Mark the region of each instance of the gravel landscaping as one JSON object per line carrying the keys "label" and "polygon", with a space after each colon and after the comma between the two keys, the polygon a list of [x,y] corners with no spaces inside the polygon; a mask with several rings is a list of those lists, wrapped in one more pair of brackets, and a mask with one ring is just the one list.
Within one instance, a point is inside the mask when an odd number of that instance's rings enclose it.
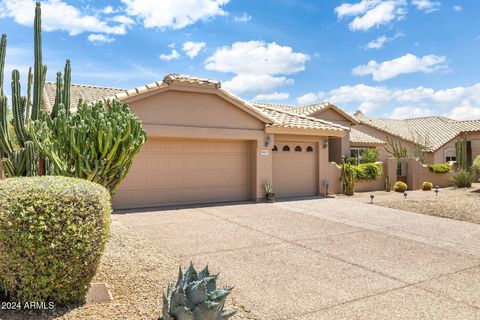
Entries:
{"label": "gravel landscaping", "polygon": [[[150,320],[157,319],[161,315],[162,303],[162,294],[166,289],[167,282],[175,282],[178,275],[179,262],[162,252],[162,248],[155,248],[146,243],[126,227],[114,223],[111,228],[111,235],[98,272],[93,282],[107,282],[115,301],[104,304],[90,304],[79,306],[72,306],[68,308],[56,308],[52,313],[44,314],[0,310],[0,320],[84,319],[114,319],[137,320],[146,319]],[[233,298],[229,297],[228,301],[229,305],[238,311],[232,320],[259,319]]]}
{"label": "gravel landscaping", "polygon": [[[373,202],[376,205],[418,213],[448,218],[480,224],[480,184],[476,183],[470,188],[444,188],[440,189],[438,197],[434,196],[434,191],[418,191],[410,192],[405,201],[401,194],[399,199],[392,200],[391,197],[385,197],[379,196],[377,201]],[[426,193],[432,196],[425,196]]]}

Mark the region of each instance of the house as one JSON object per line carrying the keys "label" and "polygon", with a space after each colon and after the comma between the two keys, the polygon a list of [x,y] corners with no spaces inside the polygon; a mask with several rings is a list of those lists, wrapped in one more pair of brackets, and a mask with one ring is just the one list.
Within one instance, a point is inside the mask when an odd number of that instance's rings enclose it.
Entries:
{"label": "house", "polygon": [[[72,85],[72,102],[82,97],[87,100],[112,99],[128,102],[132,111],[141,118],[148,137],[147,141],[135,159],[131,170],[115,195],[114,204],[115,208],[130,208],[228,201],[254,200],[264,198],[264,183],[272,180],[276,196],[313,196],[323,193],[329,160],[329,141],[343,138],[349,134],[349,126],[325,120],[298,114],[264,105],[249,103],[223,90],[220,82],[172,74],[162,81],[129,90]],[[54,101],[55,83],[46,83],[44,91],[43,105],[48,109]]]}

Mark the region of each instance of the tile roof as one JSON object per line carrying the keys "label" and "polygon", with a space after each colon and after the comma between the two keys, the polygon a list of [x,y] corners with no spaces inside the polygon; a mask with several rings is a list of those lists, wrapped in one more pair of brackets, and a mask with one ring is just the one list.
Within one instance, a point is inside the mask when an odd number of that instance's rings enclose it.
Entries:
{"label": "tile roof", "polygon": [[444,117],[439,116],[435,116],[416,118],[401,120],[377,118],[372,118],[361,116],[357,117],[360,122],[387,133],[407,141],[413,142],[417,141],[420,142],[425,141],[427,144],[428,151],[433,152],[456,137],[463,132],[467,132],[480,131],[480,120],[462,121],[458,121]]}
{"label": "tile roof", "polygon": [[[72,84],[71,89],[71,94],[72,108],[75,109],[76,105],[80,98],[86,101],[97,101],[102,99],[107,96],[112,96],[121,92],[127,91],[125,89],[104,87],[85,85],[76,84]],[[53,106],[55,101],[56,86],[56,82],[46,82],[43,90],[42,97],[43,106],[50,111]]]}
{"label": "tile roof", "polygon": [[383,145],[387,142],[369,135],[352,127],[350,133],[350,143],[365,144]]}
{"label": "tile roof", "polygon": [[274,123],[266,126],[273,127],[295,128],[298,129],[317,129],[337,131],[348,131],[350,128],[343,126],[327,121],[311,117],[296,114],[290,111],[285,111],[289,109],[278,108],[269,106],[265,104],[251,103],[259,112],[267,115],[274,120]]}
{"label": "tile roof", "polygon": [[299,115],[310,116],[315,114],[320,111],[328,109],[333,109],[351,121],[352,123],[357,124],[358,120],[353,116],[347,112],[335,105],[329,102],[324,102],[324,103],[305,105],[298,106],[292,105],[278,104],[256,103],[258,105],[262,105],[268,107],[274,108],[280,110],[291,112]]}

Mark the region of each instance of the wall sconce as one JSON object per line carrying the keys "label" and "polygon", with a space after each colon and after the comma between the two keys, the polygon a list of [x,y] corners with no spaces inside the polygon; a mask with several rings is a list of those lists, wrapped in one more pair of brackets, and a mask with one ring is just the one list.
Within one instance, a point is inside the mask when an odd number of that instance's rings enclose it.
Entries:
{"label": "wall sconce", "polygon": [[265,138],[265,147],[269,147],[271,145],[272,137],[269,135],[268,134]]}
{"label": "wall sconce", "polygon": [[327,148],[329,143],[328,138],[325,138],[322,147],[323,145],[323,149],[326,149]]}

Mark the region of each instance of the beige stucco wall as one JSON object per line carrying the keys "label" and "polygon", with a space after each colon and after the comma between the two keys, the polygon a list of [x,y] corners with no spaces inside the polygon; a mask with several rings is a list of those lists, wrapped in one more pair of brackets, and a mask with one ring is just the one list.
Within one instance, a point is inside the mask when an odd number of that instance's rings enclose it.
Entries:
{"label": "beige stucco wall", "polygon": [[423,182],[431,182],[435,186],[445,187],[453,185],[451,181],[451,174],[449,173],[442,174],[431,172],[427,166],[422,164],[418,159],[412,158],[408,158],[403,160],[407,165],[407,182],[409,190],[417,190],[422,188]]}
{"label": "beige stucco wall", "polygon": [[[326,109],[312,115],[313,117],[324,120],[350,128],[353,124],[351,121],[333,109]],[[349,131],[346,135],[341,138],[341,145],[339,145],[338,151],[336,146],[334,151],[337,152],[345,157],[350,157],[350,136]]]}
{"label": "beige stucco wall", "polygon": [[[432,159],[433,163],[444,163],[446,160],[446,156],[455,156],[456,152],[455,151],[455,142],[459,139],[463,138],[463,133],[460,137],[456,137],[436,151],[433,155]],[[467,140],[471,141],[472,151],[472,160],[476,158],[476,157],[480,155],[480,133],[471,133],[467,135]]]}

